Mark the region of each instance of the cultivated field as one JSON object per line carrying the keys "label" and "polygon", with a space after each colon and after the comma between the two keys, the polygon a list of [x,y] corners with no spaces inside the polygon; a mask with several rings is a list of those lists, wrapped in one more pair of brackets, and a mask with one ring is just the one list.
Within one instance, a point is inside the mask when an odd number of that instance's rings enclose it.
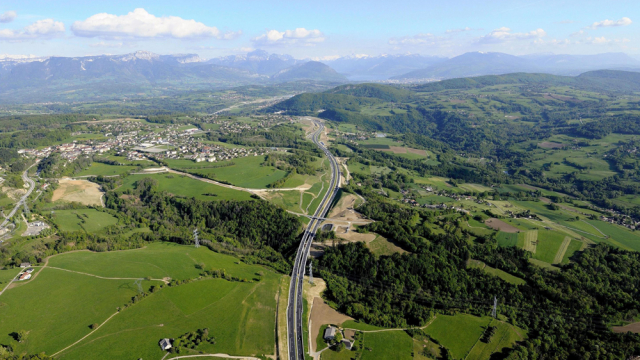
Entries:
{"label": "cultivated field", "polygon": [[[215,253],[203,247],[197,248],[157,242],[142,249],[102,253],[82,252],[66,253],[50,258],[47,265],[37,277],[3,293],[0,311],[0,343],[10,343],[9,333],[20,330],[29,331],[28,341],[18,345],[17,351],[56,353],[86,336],[91,334],[55,357],[62,359],[106,359],[127,358],[160,359],[163,355],[157,344],[162,337],[175,338],[185,333],[201,328],[209,328],[216,341],[216,345],[204,344],[197,349],[206,353],[225,353],[233,355],[273,355],[275,347],[275,323],[276,295],[281,275],[260,266],[244,264],[234,257]],[[249,282],[228,281],[223,279],[206,279],[158,290],[137,303],[117,313],[116,308],[125,304],[138,292],[135,279],[149,277],[156,279],[191,279],[199,276],[201,271],[196,265],[209,269],[223,269],[229,274]],[[151,285],[161,285],[162,281],[142,281],[143,290],[148,290]],[[100,324],[114,315],[94,333],[88,326],[94,323]],[[40,294],[47,294],[47,301],[43,302]]]}
{"label": "cultivated field", "polygon": [[64,178],[59,180],[58,188],[53,192],[52,201],[78,202],[85,205],[93,205],[102,206],[102,199],[103,193],[98,184],[90,182],[86,180],[73,180],[68,178]]}

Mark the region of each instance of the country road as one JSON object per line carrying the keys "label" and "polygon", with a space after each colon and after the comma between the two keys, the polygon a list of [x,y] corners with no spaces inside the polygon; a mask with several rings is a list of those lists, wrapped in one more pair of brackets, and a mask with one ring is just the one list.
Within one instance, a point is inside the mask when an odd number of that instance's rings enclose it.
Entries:
{"label": "country road", "polygon": [[15,206],[9,214],[0,225],[0,229],[4,228],[12,217],[13,217],[20,207],[26,204],[26,201],[32,192],[35,188],[35,182],[28,177],[28,171],[39,162],[36,162],[30,166],[23,172],[22,177],[23,181],[29,184],[29,188],[24,196],[17,202]]}
{"label": "country road", "polygon": [[310,118],[318,128],[311,136],[312,141],[322,150],[329,159],[331,164],[331,177],[330,186],[312,218],[304,233],[303,237],[297,252],[292,274],[287,311],[287,329],[288,333],[287,338],[288,344],[289,360],[305,360],[305,355],[303,333],[303,284],[307,260],[315,234],[320,224],[328,211],[339,188],[340,182],[340,173],[336,159],[332,155],[326,148],[324,143],[319,140],[321,134],[324,130],[324,126],[320,121]]}

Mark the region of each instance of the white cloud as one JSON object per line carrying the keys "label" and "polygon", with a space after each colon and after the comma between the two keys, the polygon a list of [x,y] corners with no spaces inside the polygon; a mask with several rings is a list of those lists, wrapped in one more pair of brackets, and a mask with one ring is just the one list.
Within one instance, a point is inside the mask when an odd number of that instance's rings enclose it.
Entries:
{"label": "white cloud", "polygon": [[116,42],[118,43],[100,41],[100,42],[90,44],[89,46],[93,47],[104,48],[119,48],[123,47],[123,43],[121,42]]}
{"label": "white cloud", "polygon": [[626,26],[631,25],[632,21],[629,17],[624,17],[616,21],[610,20],[605,20],[597,22],[594,22],[590,27],[591,29],[595,29],[605,27],[613,27]]}
{"label": "white cloud", "polygon": [[446,30],[447,35],[448,34],[464,32],[470,31],[474,30],[474,29],[467,27],[463,28],[455,29]]}
{"label": "white cloud", "polygon": [[237,37],[241,32],[221,32],[218,28],[207,26],[203,23],[174,16],[166,16],[158,17],[139,7],[133,11],[121,16],[104,13],[95,14],[83,21],[75,21],[71,28],[75,36],[88,37],[117,38],[173,38],[182,39],[211,37],[221,39],[231,39]]}
{"label": "white cloud", "polygon": [[546,36],[546,32],[542,29],[533,30],[529,32],[523,33],[513,33],[510,28],[505,27],[501,27],[492,31],[488,34],[479,38],[476,43],[485,44],[491,44],[502,43],[512,41],[535,39],[538,39]]}
{"label": "white cloud", "polygon": [[65,30],[64,23],[55,21],[52,19],[43,19],[35,22],[19,30],[5,29],[0,29],[0,40],[15,41],[19,41],[35,39],[48,38],[64,33]]}
{"label": "white cloud", "polygon": [[17,13],[14,11],[6,11],[5,13],[1,14],[0,15],[0,23],[7,23],[11,22],[17,17]]}
{"label": "white cloud", "polygon": [[430,33],[422,33],[412,36],[408,36],[396,38],[392,38],[389,40],[389,44],[394,45],[435,45],[438,39],[439,38]]}
{"label": "white cloud", "polygon": [[294,30],[284,30],[286,31],[270,30],[252,39],[253,42],[257,45],[290,45],[294,44],[311,45],[321,42],[325,40],[324,34],[319,30],[316,29],[312,30],[308,30],[304,28],[297,28]]}
{"label": "white cloud", "polygon": [[630,40],[625,38],[621,39],[609,39],[603,36],[599,37],[588,37],[584,43],[597,45],[614,44],[620,44],[630,42]]}

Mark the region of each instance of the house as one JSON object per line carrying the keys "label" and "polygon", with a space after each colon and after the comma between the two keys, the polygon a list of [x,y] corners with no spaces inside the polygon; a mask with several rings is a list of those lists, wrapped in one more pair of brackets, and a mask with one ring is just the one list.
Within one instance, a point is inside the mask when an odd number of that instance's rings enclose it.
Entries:
{"label": "house", "polygon": [[25,270],[25,272],[30,274],[31,273],[34,271],[34,268],[29,268]]}
{"label": "house", "polygon": [[24,272],[26,273],[21,274],[19,278],[20,281],[25,280],[26,280],[30,279],[32,275],[30,274],[32,273],[28,273]]}
{"label": "house", "polygon": [[31,266],[32,265],[28,262],[24,262],[20,264],[20,268],[26,268]]}
{"label": "house", "polygon": [[352,350],[353,344],[352,340],[344,339],[342,341],[345,347],[345,349],[350,350]]}
{"label": "house", "polygon": [[323,338],[328,341],[332,340],[335,338],[336,332],[337,329],[335,327],[331,326],[330,326],[325,329],[325,330]]}
{"label": "house", "polygon": [[171,340],[167,338],[163,338],[165,339],[160,340],[159,344],[162,350],[166,351],[167,350],[171,349],[172,345],[171,344]]}

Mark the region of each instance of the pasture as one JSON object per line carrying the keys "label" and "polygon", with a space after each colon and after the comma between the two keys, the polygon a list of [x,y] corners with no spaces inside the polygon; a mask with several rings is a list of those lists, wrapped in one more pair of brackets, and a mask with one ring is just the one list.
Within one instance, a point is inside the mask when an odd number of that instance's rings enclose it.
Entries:
{"label": "pasture", "polygon": [[243,191],[231,189],[191,178],[185,175],[163,173],[163,174],[130,175],[124,179],[123,184],[117,191],[123,191],[127,189],[133,189],[137,181],[146,178],[155,179],[158,183],[158,190],[167,192],[177,196],[192,197],[201,200],[249,200],[251,195],[250,193]]}
{"label": "pasture", "polygon": [[[55,269],[43,268],[36,278],[6,291],[1,298],[3,304],[0,308],[0,343],[9,344],[12,340],[9,334],[21,330],[29,331],[28,339],[23,343],[17,344],[16,352],[38,353],[44,351],[49,355],[71,344],[90,332],[89,325],[102,322],[116,311],[117,307],[127,303],[138,291],[132,280],[105,280]],[[145,289],[157,282],[144,282]],[[43,294],[46,294],[46,301],[43,301]]]}
{"label": "pasture", "polygon": [[430,336],[449,349],[454,358],[459,359],[464,358],[482,335],[485,327],[491,322],[491,317],[477,317],[472,315],[460,314],[453,316],[438,314],[431,324],[424,330]]}
{"label": "pasture", "polygon": [[362,351],[362,360],[373,359],[385,359],[412,360],[413,340],[405,331],[385,331],[387,332],[364,333],[364,347],[372,349],[369,351]]}
{"label": "pasture", "polygon": [[169,162],[169,165],[177,169],[184,169],[194,174],[209,176],[218,181],[224,181],[240,187],[256,189],[264,189],[270,184],[285,177],[287,172],[271,166],[262,166],[265,156],[250,156],[246,157],[242,157],[222,162],[208,163],[196,163],[186,160],[176,160]]}
{"label": "pasture", "polygon": [[466,359],[473,360],[481,360],[490,359],[492,354],[500,351],[504,348],[512,347],[517,341],[522,341],[526,336],[526,332],[523,330],[501,321],[492,320],[490,325],[497,328],[495,333],[489,343],[478,341],[471,351]]}
{"label": "pasture", "polygon": [[99,232],[106,227],[117,223],[118,219],[108,213],[99,211],[94,209],[74,209],[72,210],[57,210],[52,214],[53,220],[61,231],[84,231],[88,233],[95,233]]}
{"label": "pasture", "polygon": [[105,176],[122,175],[139,168],[137,166],[123,165],[111,165],[97,162],[93,162],[89,167],[74,175],[78,177],[83,176],[95,175],[93,176]]}
{"label": "pasture", "polygon": [[[207,327],[216,339],[216,345],[202,344],[197,350],[209,353],[224,353],[235,355],[273,354],[275,343],[275,301],[280,275],[260,266],[243,264],[237,258],[212,252],[205,247],[197,248],[165,243],[153,243],[142,249],[113,252],[95,253],[86,251],[61,254],[50,258],[47,265],[37,277],[6,292],[1,298],[5,306],[0,306],[0,343],[10,343],[9,333],[20,330],[29,331],[28,341],[18,346],[18,351],[54,353],[72,344],[91,332],[89,325],[95,323],[100,324],[116,312],[116,308],[128,302],[138,291],[133,279],[123,278],[154,278],[191,279],[199,276],[201,271],[196,265],[209,269],[223,269],[230,275],[253,282],[233,282],[222,279],[206,279],[158,290],[137,303],[121,311],[96,331],[55,358],[64,359],[162,358],[163,354],[157,344],[160,338],[175,338],[187,332]],[[142,282],[144,291],[161,282],[152,280]],[[42,303],[42,293],[47,294],[47,301]],[[98,278],[87,274],[105,277],[110,279]]]}

